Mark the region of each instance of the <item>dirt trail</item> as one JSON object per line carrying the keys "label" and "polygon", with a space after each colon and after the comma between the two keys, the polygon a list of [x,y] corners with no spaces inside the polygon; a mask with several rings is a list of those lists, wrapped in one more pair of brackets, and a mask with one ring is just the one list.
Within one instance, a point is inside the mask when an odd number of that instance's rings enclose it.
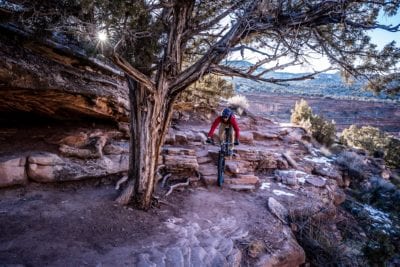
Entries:
{"label": "dirt trail", "polygon": [[[186,266],[191,263],[198,267],[214,263],[233,263],[239,254],[235,247],[246,244],[256,237],[260,239],[267,237],[273,243],[271,229],[268,224],[280,224],[266,209],[266,195],[261,191],[254,193],[245,193],[235,192],[228,189],[194,187],[188,191],[173,194],[167,198],[168,205],[163,204],[147,212],[116,206],[113,200],[116,195],[114,188],[105,179],[104,182],[92,181],[54,185],[31,185],[25,188],[2,190],[2,197],[0,201],[0,265],[19,264],[30,266],[113,266],[132,266],[132,262],[138,265],[149,266],[154,262],[158,266]],[[275,233],[276,239],[281,237]]]}

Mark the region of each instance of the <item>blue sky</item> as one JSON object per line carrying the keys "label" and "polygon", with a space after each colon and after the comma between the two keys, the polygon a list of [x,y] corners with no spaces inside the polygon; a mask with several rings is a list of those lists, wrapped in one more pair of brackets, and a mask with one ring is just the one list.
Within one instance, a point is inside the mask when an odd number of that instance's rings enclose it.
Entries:
{"label": "blue sky", "polygon": [[[397,44],[397,46],[400,46],[400,32],[393,33],[382,30],[372,30],[370,34],[371,37],[373,42],[377,44],[379,48],[381,48],[386,44],[393,40],[395,40]],[[380,23],[385,24],[392,24],[392,26],[394,26],[400,24],[400,12],[395,16],[391,17],[387,17],[381,14],[379,18]]]}
{"label": "blue sky", "polygon": [[[312,55],[312,58],[309,59],[311,65],[296,66],[292,66],[280,71],[297,73],[300,72],[311,72],[315,70],[322,70],[328,68],[330,65],[328,59],[319,55]],[[400,32],[390,32],[383,30],[378,29],[369,31],[369,35],[371,36],[371,41],[377,45],[379,49],[383,48],[386,44],[392,42],[390,41],[395,40],[398,47],[400,47]],[[259,55],[251,52],[246,51],[244,59],[241,56],[239,52],[233,54],[229,59],[237,60],[246,60],[253,63],[257,62]],[[400,10],[396,16],[388,17],[380,13],[379,19],[380,23],[387,25],[391,24],[394,26],[400,24]]]}

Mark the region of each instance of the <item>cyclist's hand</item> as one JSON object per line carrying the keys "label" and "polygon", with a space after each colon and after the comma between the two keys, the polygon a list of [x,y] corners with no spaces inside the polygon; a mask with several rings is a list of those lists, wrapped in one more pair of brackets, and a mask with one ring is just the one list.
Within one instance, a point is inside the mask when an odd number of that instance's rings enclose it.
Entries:
{"label": "cyclist's hand", "polygon": [[239,141],[237,140],[235,140],[234,145],[237,146],[239,145]]}

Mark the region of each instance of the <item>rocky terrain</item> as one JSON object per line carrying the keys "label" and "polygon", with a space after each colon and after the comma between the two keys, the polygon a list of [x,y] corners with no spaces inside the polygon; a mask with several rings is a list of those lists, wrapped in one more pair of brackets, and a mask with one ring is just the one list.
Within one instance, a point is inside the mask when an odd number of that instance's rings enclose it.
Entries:
{"label": "rocky terrain", "polygon": [[[215,114],[208,112],[177,111],[159,159],[160,169],[153,209],[147,212],[115,205],[114,200],[119,193],[128,168],[128,111],[126,85],[120,71],[50,42],[36,43],[25,38],[23,33],[0,27],[0,52],[0,266],[249,266],[348,265],[359,266],[388,264],[395,266],[399,264],[399,200],[398,177],[384,166],[381,159],[370,157],[359,151],[347,151],[338,145],[330,152],[320,146],[301,128],[287,124],[279,124],[289,115],[287,110],[294,97],[285,99],[268,95],[248,95],[251,105],[249,115],[240,116],[241,138],[233,156],[227,160],[225,185],[221,190],[216,185],[216,158],[218,147],[205,144],[205,135]],[[351,112],[358,102],[337,102],[330,106],[327,99],[316,99],[310,106],[318,107]],[[388,126],[397,131],[398,107],[388,105]],[[366,123],[370,121],[371,109],[359,109],[368,112]],[[355,122],[362,121],[361,117],[354,117]],[[347,103],[346,111],[341,105]]]}
{"label": "rocky terrain", "polygon": [[[345,201],[347,188],[357,185],[353,175],[349,176],[336,162],[337,156],[326,157],[303,129],[292,126],[283,126],[262,118],[242,116],[238,119],[242,129],[241,142],[232,158],[228,159],[224,189],[216,187],[216,155],[218,147],[204,144],[209,123],[198,119],[192,114],[175,121],[170,130],[161,160],[163,167],[156,194],[158,201],[150,212],[141,212],[128,207],[115,206],[113,200],[118,192],[114,188],[116,182],[127,170],[127,141],[119,129],[78,129],[68,132],[47,128],[36,142],[41,144],[36,151],[30,147],[23,153],[15,152],[0,159],[1,186],[22,185],[1,189],[0,210],[1,239],[0,246],[0,262],[5,265],[16,264],[31,266],[101,265],[170,266],[297,266],[307,262],[318,265],[348,263],[365,266],[368,262],[363,250],[371,239],[370,230],[359,224],[344,204],[364,210],[365,219],[381,230],[390,230],[387,235],[397,237],[400,230],[398,223],[391,214],[368,205]],[[383,177],[388,170],[381,166],[372,169],[373,178],[386,181]],[[189,186],[181,186],[170,192],[171,186],[187,181]],[[391,196],[400,195],[398,190],[391,188]],[[397,263],[396,248],[391,261]],[[370,189],[376,191],[379,185]],[[25,146],[20,142],[19,149]]]}

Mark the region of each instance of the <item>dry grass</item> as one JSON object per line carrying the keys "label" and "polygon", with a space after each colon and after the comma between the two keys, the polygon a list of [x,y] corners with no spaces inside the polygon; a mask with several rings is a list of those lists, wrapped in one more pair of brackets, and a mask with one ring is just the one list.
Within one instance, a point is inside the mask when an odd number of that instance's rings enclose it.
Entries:
{"label": "dry grass", "polygon": [[235,95],[227,100],[229,106],[238,111],[239,115],[245,110],[247,110],[249,107],[249,103],[246,97],[242,95]]}

